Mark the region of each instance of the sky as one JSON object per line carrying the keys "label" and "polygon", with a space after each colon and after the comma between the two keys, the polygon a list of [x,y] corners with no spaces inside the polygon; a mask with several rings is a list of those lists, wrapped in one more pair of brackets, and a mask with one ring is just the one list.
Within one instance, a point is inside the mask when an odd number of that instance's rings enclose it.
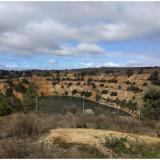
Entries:
{"label": "sky", "polygon": [[50,2],[8,2],[0,1],[0,69],[22,70],[25,69],[68,69],[94,67],[123,67],[160,66],[160,2],[112,2],[72,2],[74,1],[66,2]]}

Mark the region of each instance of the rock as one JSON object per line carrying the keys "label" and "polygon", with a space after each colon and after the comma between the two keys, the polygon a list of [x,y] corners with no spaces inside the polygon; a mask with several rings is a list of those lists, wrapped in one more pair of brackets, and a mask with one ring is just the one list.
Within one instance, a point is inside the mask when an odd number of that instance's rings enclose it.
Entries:
{"label": "rock", "polygon": [[94,115],[95,114],[93,110],[91,109],[85,109],[83,113],[85,115]]}

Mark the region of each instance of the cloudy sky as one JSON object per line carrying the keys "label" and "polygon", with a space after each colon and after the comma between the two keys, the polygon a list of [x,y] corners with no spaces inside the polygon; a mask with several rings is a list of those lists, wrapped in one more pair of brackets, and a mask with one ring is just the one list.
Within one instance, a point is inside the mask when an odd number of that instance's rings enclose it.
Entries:
{"label": "cloudy sky", "polygon": [[104,66],[108,67],[113,66],[153,66],[160,65],[160,2],[0,2],[0,68],[7,69],[64,69],[90,67],[99,67]]}

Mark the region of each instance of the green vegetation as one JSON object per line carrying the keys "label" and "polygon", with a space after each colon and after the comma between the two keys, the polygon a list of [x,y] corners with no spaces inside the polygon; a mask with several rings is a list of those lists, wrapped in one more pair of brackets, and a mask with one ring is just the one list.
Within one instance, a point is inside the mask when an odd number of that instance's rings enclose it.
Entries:
{"label": "green vegetation", "polygon": [[117,96],[117,92],[111,92],[111,96]]}
{"label": "green vegetation", "polygon": [[36,104],[36,97],[38,96],[35,88],[33,85],[30,85],[27,89],[25,93],[23,95],[22,105],[25,112],[27,111],[31,111],[35,108]]}
{"label": "green vegetation", "polygon": [[134,70],[132,69],[128,69],[126,72],[127,76],[129,77],[133,75],[134,74]]}
{"label": "green vegetation", "polygon": [[6,115],[11,113],[12,111],[11,107],[8,102],[7,98],[0,92],[0,116]]}
{"label": "green vegetation", "polygon": [[108,94],[110,92],[107,90],[102,90],[102,94]]}
{"label": "green vegetation", "polygon": [[160,82],[159,75],[158,71],[154,71],[150,76],[148,79],[152,82],[152,84],[156,85],[160,85]]}
{"label": "green vegetation", "polygon": [[126,89],[129,91],[131,91],[135,93],[142,92],[143,92],[143,89],[141,89],[138,87],[132,84]]}
{"label": "green vegetation", "polygon": [[91,92],[87,91],[82,91],[81,94],[82,98],[83,96],[88,97],[89,97],[93,94]]}
{"label": "green vegetation", "polygon": [[22,83],[18,83],[15,87],[15,90],[18,92],[22,93],[26,92],[26,88],[24,87]]}
{"label": "green vegetation", "polygon": [[144,104],[142,112],[142,117],[145,119],[160,120],[160,89],[155,89],[153,88],[151,89],[145,94],[144,99]]}
{"label": "green vegetation", "polygon": [[117,79],[112,79],[110,80],[106,81],[109,83],[117,83]]}
{"label": "green vegetation", "polygon": [[120,159],[121,155],[123,157],[142,158],[159,158],[160,156],[160,146],[156,145],[150,146],[145,145],[141,143],[135,142],[131,142],[126,138],[128,137],[119,137],[121,138],[113,137],[112,135],[109,137],[105,137],[105,145],[106,147],[111,149],[117,153]]}
{"label": "green vegetation", "polygon": [[29,84],[29,81],[25,78],[23,78],[22,81],[23,84]]}
{"label": "green vegetation", "polygon": [[74,95],[79,92],[75,89],[73,91],[72,89],[72,94]]}

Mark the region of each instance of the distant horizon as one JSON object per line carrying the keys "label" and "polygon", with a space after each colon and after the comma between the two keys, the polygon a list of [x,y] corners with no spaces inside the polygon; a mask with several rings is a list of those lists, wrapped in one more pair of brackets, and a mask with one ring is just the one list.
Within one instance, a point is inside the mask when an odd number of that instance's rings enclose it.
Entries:
{"label": "distant horizon", "polygon": [[120,69],[124,68],[131,69],[129,68],[133,69],[137,68],[135,69],[142,68],[160,68],[160,66],[142,66],[138,67],[140,66],[129,67],[125,66],[126,67],[121,66],[123,67],[105,67],[101,66],[103,67],[94,67],[82,68],[84,67],[80,68],[78,68],[66,69],[68,68],[64,69],[24,69],[20,70],[6,69],[1,69],[0,67],[0,72],[1,70],[8,71],[58,71],[56,70],[63,71],[69,71],[76,70],[91,69],[103,69],[101,68],[106,69]]}
{"label": "distant horizon", "polygon": [[67,69],[108,67],[131,67],[156,66],[160,66],[160,23],[158,19],[160,19],[160,2],[122,2],[72,2],[58,2],[54,1],[42,2],[0,2],[0,68],[10,70],[26,70],[33,69],[48,70],[57,69],[61,70]]}

